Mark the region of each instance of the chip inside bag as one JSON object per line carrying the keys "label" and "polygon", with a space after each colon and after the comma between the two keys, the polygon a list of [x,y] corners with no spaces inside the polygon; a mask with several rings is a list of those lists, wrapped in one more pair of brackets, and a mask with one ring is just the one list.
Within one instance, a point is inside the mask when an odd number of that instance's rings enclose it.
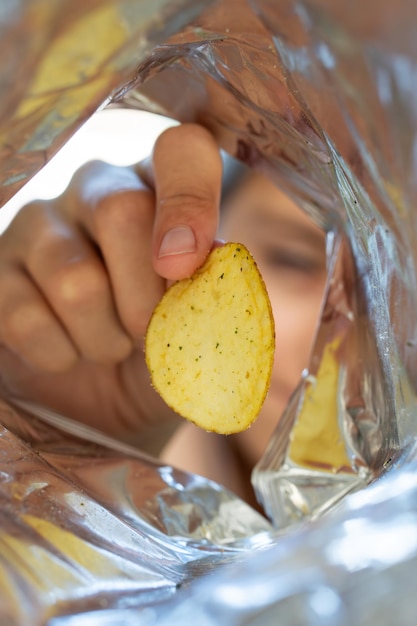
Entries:
{"label": "chip inside bag", "polygon": [[175,412],[207,431],[228,434],[239,432],[249,427],[259,414],[269,387],[275,350],[275,334],[272,310],[265,284],[253,258],[245,246],[239,243],[228,243],[212,250],[204,264],[189,278],[174,283],[166,292],[154,311],[147,330],[145,342],[145,355],[153,386],[164,400]]}

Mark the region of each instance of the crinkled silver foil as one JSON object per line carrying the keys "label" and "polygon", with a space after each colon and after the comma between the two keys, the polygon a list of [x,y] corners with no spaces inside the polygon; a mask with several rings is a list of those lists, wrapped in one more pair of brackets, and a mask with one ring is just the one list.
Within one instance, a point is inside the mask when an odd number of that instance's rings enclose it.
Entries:
{"label": "crinkled silver foil", "polygon": [[22,185],[41,169],[64,143],[92,114],[109,102],[113,92],[133,74],[138,64],[150,54],[154,45],[184,26],[210,4],[209,0],[65,0],[7,0],[0,5],[0,55],[3,61],[0,73],[0,207],[16,193]]}
{"label": "crinkled silver foil", "polygon": [[101,608],[137,607],[163,601],[172,595],[178,586],[229,562],[242,559],[247,550],[271,545],[270,524],[243,502],[214,483],[158,463],[135,450],[43,409],[21,403],[19,413],[4,404],[0,405],[2,427],[0,444],[1,509],[0,562],[0,615],[2,624],[45,624],[52,616]]}
{"label": "crinkled silver foil", "polygon": [[[198,121],[211,129],[225,150],[277,180],[327,232],[328,277],[321,318],[310,364],[252,478],[271,524],[217,485],[166,466],[39,407],[6,398],[1,410],[1,469],[0,606],[1,624],[62,626],[198,624],[203,625],[283,624],[324,625],[415,625],[416,603],[413,583],[417,572],[417,482],[415,467],[417,352],[416,306],[417,92],[417,2],[412,0],[353,3],[349,0],[220,0],[210,3],[161,3],[152,18],[140,2],[101,2],[110,11],[135,13],[118,48],[102,37],[91,72],[75,74],[79,79],[105,76],[89,91],[76,91],[81,85],[41,83],[42,71],[53,69],[58,35],[68,29],[63,53],[78,46],[71,25],[92,17],[101,3],[72,0],[66,23],[59,24],[57,8],[69,3],[15,2],[0,10],[3,58],[24,42],[23,53],[0,71],[0,107],[2,199],[9,197],[89,115],[105,102],[168,114],[182,121]],[[106,74],[109,59],[118,59],[115,69]],[[43,28],[33,29],[34,14]],[[34,88],[49,85],[41,95]]]}

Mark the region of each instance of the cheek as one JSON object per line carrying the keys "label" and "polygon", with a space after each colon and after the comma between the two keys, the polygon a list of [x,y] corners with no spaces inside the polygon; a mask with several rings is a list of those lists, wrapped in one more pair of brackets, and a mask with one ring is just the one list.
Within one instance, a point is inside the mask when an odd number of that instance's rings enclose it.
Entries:
{"label": "cheek", "polygon": [[282,290],[270,289],[270,297],[273,310],[276,330],[276,347],[275,370],[279,370],[280,376],[291,380],[291,384],[295,387],[298,382],[302,371],[307,365],[319,317],[323,295],[324,281],[318,283],[314,289],[306,290],[302,293],[289,294]]}

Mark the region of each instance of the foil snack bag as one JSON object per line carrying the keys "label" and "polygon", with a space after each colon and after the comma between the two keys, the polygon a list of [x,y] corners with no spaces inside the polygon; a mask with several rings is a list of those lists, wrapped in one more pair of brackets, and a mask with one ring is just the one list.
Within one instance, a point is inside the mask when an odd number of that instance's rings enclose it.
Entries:
{"label": "foil snack bag", "polygon": [[415,464],[416,364],[416,247],[415,237],[417,92],[416,1],[354,3],[323,0],[220,0],[213,2],[54,1],[15,1],[0,9],[0,47],[7,62],[0,71],[1,203],[6,202],[96,110],[109,105],[141,109],[207,125],[225,151],[276,180],[327,233],[328,278],[311,361],[251,479],[268,520],[216,484],[162,464],[23,399],[3,397],[1,408],[1,457],[0,613],[2,624],[68,626],[75,624],[273,624],[414,624],[417,520]]}

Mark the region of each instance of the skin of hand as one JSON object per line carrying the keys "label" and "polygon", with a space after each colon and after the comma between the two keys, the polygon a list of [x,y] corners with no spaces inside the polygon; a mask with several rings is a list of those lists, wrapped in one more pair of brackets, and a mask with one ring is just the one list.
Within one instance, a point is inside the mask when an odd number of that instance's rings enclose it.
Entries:
{"label": "skin of hand", "polygon": [[189,276],[203,261],[212,247],[218,226],[222,165],[218,146],[207,130],[193,123],[167,129],[157,140],[152,156],[147,162],[131,168],[114,166],[99,162],[89,163],[77,172],[63,195],[52,201],[36,201],[23,208],[0,238],[0,375],[2,396],[30,400],[154,453],[158,452],[179,421],[151,388],[143,351],[143,338],[152,311],[170,281]]}

